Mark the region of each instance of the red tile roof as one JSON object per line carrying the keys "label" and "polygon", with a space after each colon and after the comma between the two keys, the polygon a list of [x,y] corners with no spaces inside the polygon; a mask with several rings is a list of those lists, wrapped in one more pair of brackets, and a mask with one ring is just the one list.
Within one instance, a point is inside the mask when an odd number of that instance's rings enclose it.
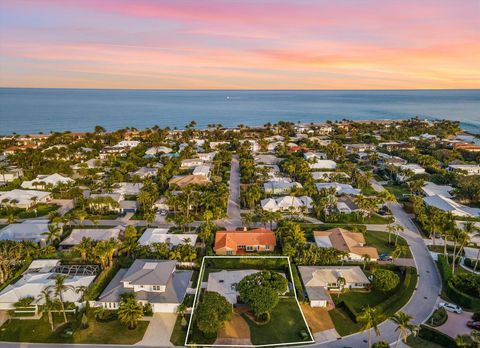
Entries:
{"label": "red tile roof", "polygon": [[275,235],[271,230],[267,229],[261,228],[247,231],[219,231],[216,233],[214,250],[225,248],[233,250],[237,250],[239,245],[245,245],[249,246],[262,245],[262,246],[266,245],[275,246],[276,244],[276,239]]}

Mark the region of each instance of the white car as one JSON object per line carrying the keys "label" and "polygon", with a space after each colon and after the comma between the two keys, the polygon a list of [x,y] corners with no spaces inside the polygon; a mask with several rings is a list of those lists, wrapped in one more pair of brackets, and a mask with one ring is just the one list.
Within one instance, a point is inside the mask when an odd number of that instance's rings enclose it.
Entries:
{"label": "white car", "polygon": [[461,314],[463,310],[462,309],[460,306],[453,304],[445,302],[443,302],[438,305],[438,308],[445,308],[445,310],[459,314]]}

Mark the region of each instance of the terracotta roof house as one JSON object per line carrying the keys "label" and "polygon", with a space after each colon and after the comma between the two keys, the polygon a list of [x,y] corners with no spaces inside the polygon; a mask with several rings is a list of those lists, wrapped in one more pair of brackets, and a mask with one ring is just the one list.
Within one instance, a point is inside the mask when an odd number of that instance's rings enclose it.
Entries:
{"label": "terracotta roof house", "polygon": [[247,253],[273,251],[276,245],[276,238],[274,232],[268,229],[259,228],[257,229],[246,231],[219,231],[216,233],[214,250],[217,255],[235,255]]}
{"label": "terracotta roof house", "polygon": [[175,186],[175,185],[181,188],[190,185],[206,185],[210,183],[210,181],[207,176],[197,175],[180,175],[178,176],[174,176],[169,182],[169,186]]}
{"label": "terracotta roof house", "polygon": [[353,232],[340,228],[335,228],[325,231],[315,231],[314,234],[315,241],[318,247],[329,248],[333,248],[349,253],[345,260],[351,260],[353,261],[362,260],[363,255],[369,255],[372,261],[379,259],[378,251],[373,247],[365,246],[366,242],[363,234]]}

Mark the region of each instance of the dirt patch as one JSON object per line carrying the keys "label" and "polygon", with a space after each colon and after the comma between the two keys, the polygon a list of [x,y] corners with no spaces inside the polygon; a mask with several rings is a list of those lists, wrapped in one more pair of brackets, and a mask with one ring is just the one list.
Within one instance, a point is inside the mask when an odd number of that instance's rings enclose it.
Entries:
{"label": "dirt patch", "polygon": [[313,308],[306,304],[301,304],[301,308],[308,324],[312,332],[315,333],[335,328],[334,325],[328,313],[327,309],[323,308]]}
{"label": "dirt patch", "polygon": [[235,311],[232,316],[231,320],[225,324],[225,327],[219,332],[218,337],[220,339],[246,339],[250,340],[250,328],[245,320],[240,314]]}

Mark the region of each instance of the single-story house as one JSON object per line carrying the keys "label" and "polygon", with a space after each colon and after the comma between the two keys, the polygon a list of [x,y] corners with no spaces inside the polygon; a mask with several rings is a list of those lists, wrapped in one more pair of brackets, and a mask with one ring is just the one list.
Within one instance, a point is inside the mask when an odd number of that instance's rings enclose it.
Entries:
{"label": "single-story house", "polygon": [[276,245],[276,238],[274,232],[268,229],[259,228],[254,230],[244,231],[217,231],[215,237],[214,251],[218,255],[235,255],[256,252],[273,252]]}
{"label": "single-story house", "polygon": [[[57,273],[60,265],[60,260],[34,260],[26,271],[19,280],[14,283],[9,285],[0,292],[0,309],[5,310],[15,309],[14,304],[20,300],[29,297],[33,298],[31,305],[42,305],[44,302],[38,297],[45,288],[55,286],[54,274],[64,274],[66,273]],[[96,276],[95,272],[87,275],[79,274],[74,272],[65,278],[64,285],[75,288],[61,292],[65,302],[72,302],[79,306],[82,294],[74,289],[83,286],[88,287],[92,283]]]}
{"label": "single-story house", "polygon": [[158,147],[152,147],[146,150],[145,154],[154,156],[161,153],[166,154],[171,153],[173,150],[169,147],[164,146],[160,146]]}
{"label": "single-story house", "polygon": [[351,196],[349,196],[343,195],[345,196],[340,196],[337,201],[336,208],[337,212],[343,214],[348,214],[356,212],[360,210],[357,205],[352,199]]}
{"label": "single-story house", "polygon": [[328,169],[335,170],[337,165],[335,161],[329,160],[316,160],[315,162],[309,163],[309,167],[312,169]]}
{"label": "single-story house", "polygon": [[325,248],[332,248],[349,253],[345,260],[350,261],[362,261],[364,255],[368,255],[372,261],[378,260],[379,256],[378,251],[373,247],[366,246],[366,242],[363,234],[353,232],[340,228],[335,228],[325,231],[314,231],[315,242],[318,247]]}
{"label": "single-story house", "polygon": [[480,175],[480,165],[459,164],[450,164],[447,168],[447,170],[454,171],[458,171],[458,170],[462,171],[466,173],[466,175]]}
{"label": "single-story house", "polygon": [[277,156],[269,154],[259,154],[254,157],[254,160],[256,164],[274,165],[278,165],[281,161],[282,159],[277,157]]}
{"label": "single-story house", "polygon": [[260,203],[263,210],[272,211],[287,211],[291,210],[300,211],[304,209],[309,211],[313,205],[313,201],[311,197],[305,196],[298,197],[292,196],[282,196],[282,197],[262,199]]}
{"label": "single-story house", "polygon": [[317,181],[322,180],[331,181],[331,179],[336,177],[349,178],[349,175],[344,172],[326,171],[315,171],[310,174],[312,174],[312,178]]}
{"label": "single-story house", "polygon": [[188,240],[188,244],[189,244],[195,247],[198,235],[196,234],[174,234],[168,233],[169,230],[165,228],[147,228],[137,242],[141,245],[151,245],[154,243],[165,243],[169,244],[171,250],[172,249]]}
{"label": "single-story house", "polygon": [[326,153],[320,152],[307,152],[303,154],[304,159],[308,161],[313,161],[326,160],[327,158],[327,157]]}
{"label": "single-story house", "polygon": [[456,202],[449,198],[439,195],[434,195],[432,196],[428,196],[423,198],[424,202],[426,205],[435,207],[443,211],[447,212],[451,212],[454,216],[469,217],[480,217],[480,209],[466,206]]}
{"label": "single-story house", "polygon": [[[407,164],[403,164],[397,165],[393,164],[396,166],[402,171],[398,173],[396,173],[396,180],[400,182],[404,182],[405,181],[412,175],[424,174],[425,173],[425,169],[419,165],[414,163],[411,163]],[[408,172],[411,172],[411,175],[408,174]]]}
{"label": "single-story house", "polygon": [[376,148],[376,146],[372,144],[347,144],[346,143],[345,148],[348,153],[352,153],[367,152],[374,151]]}
{"label": "single-story house", "polygon": [[453,187],[446,185],[438,185],[434,183],[430,182],[426,182],[424,186],[423,185],[422,190],[425,196],[429,196],[440,195],[445,197],[450,198],[452,197],[450,193],[453,189]]}
{"label": "single-story house", "polygon": [[0,206],[7,206],[9,205],[24,209],[28,209],[38,203],[47,203],[51,198],[51,193],[45,191],[31,190],[14,189],[14,190],[4,192],[0,192]]}
{"label": "single-story house", "polygon": [[281,194],[290,193],[292,189],[297,188],[301,188],[302,186],[300,183],[296,182],[274,181],[269,181],[264,183],[264,189],[265,193],[270,194]]}
{"label": "single-story house", "polygon": [[113,193],[117,193],[123,195],[121,196],[128,195],[138,195],[143,187],[143,183],[136,183],[124,182],[122,183],[118,183],[114,189],[113,188]]}
{"label": "single-story house", "polygon": [[181,169],[189,169],[194,168],[198,166],[201,166],[204,162],[202,159],[198,158],[194,158],[192,159],[185,159],[181,161]]}
{"label": "single-story house", "polygon": [[204,176],[208,178],[210,175],[211,167],[210,165],[202,164],[202,165],[195,167],[192,173],[192,175],[197,175]]}
{"label": "single-story house", "polygon": [[131,173],[129,173],[133,176],[137,176],[143,179],[150,177],[153,177],[157,175],[158,168],[142,167],[137,170]]}
{"label": "single-story house", "polygon": [[310,307],[327,307],[328,304],[333,302],[328,292],[341,290],[337,280],[342,277],[345,281],[343,288],[350,289],[360,289],[367,288],[370,284],[370,282],[359,266],[298,266],[299,272],[310,302]]}
{"label": "single-story house", "polygon": [[181,188],[190,185],[208,185],[210,182],[209,178],[205,176],[201,175],[179,175],[172,178],[171,178],[169,182],[169,186],[177,186]]}
{"label": "single-story house", "polygon": [[12,181],[18,179],[23,176],[23,171],[21,168],[13,167],[8,167],[5,172],[0,172],[0,183],[7,183]]}
{"label": "single-story house", "polygon": [[218,152],[212,151],[214,152],[202,153],[197,153],[198,158],[205,162],[209,162],[213,161],[217,153]]}
{"label": "single-story house", "polygon": [[99,297],[98,301],[93,302],[93,306],[100,306],[106,309],[118,309],[120,303],[121,295],[125,293],[134,293],[137,301],[142,304],[151,303],[153,312],[170,313],[175,313],[178,307],[183,301],[192,276],[192,271],[182,270],[177,270],[177,261],[157,260],[136,259],[132,265],[127,269],[120,269],[106,288]]}
{"label": "single-story house", "polygon": [[31,189],[40,188],[44,189],[49,186],[54,187],[60,184],[69,184],[74,183],[74,180],[68,177],[56,173],[49,175],[38,175],[34,180],[30,181],[26,181],[22,182],[21,187],[27,189]]}
{"label": "single-story house", "polygon": [[74,246],[80,243],[83,238],[90,238],[95,241],[101,241],[108,240],[112,238],[118,240],[124,229],[122,226],[117,226],[119,227],[106,228],[73,229],[68,237],[63,240],[60,244],[61,249],[66,249]]}
{"label": "single-story house", "polygon": [[343,194],[355,196],[360,194],[361,192],[360,190],[352,187],[352,185],[348,184],[344,184],[333,182],[329,182],[331,183],[317,183],[315,184],[318,191],[320,191],[324,189],[335,188],[337,196],[338,195],[343,195]]}
{"label": "single-story house", "polygon": [[119,148],[133,148],[139,145],[140,143],[140,141],[130,140],[124,140],[122,141],[121,141],[115,145],[114,146],[114,147]]}
{"label": "single-story house", "polygon": [[36,221],[28,220],[21,223],[16,223],[10,224],[1,229],[0,230],[0,240],[11,240],[20,242],[23,241],[31,241],[45,245],[47,237],[43,234],[49,232],[48,227],[49,223],[45,220],[41,221]]}

